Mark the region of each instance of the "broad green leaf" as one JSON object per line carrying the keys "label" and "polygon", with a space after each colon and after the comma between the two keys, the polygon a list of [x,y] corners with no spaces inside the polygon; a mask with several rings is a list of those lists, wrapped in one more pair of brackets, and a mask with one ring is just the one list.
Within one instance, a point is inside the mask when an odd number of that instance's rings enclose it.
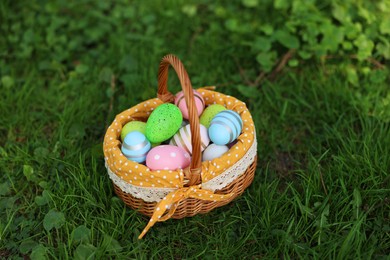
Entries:
{"label": "broad green leaf", "polygon": [[266,37],[258,36],[260,37],[256,37],[254,41],[252,47],[253,45],[253,50],[257,52],[266,52],[270,50],[271,48],[271,39]]}
{"label": "broad green leaf", "polygon": [[251,98],[255,98],[259,96],[260,95],[260,91],[255,87],[246,86],[240,85],[239,85],[238,84],[237,89],[244,97]]}
{"label": "broad green leaf", "polygon": [[352,43],[348,41],[343,41],[345,42],[342,42],[343,49],[346,50],[351,50],[353,49],[353,45]]}
{"label": "broad green leaf", "polygon": [[351,23],[350,23],[344,26],[345,34],[346,32],[346,37],[351,40],[352,40],[356,39],[360,34],[361,36],[362,29],[362,25],[359,23],[357,22],[353,24]]}
{"label": "broad green leaf", "polygon": [[90,229],[83,225],[81,225],[79,226],[73,230],[72,234],[73,238],[74,241],[77,242],[85,241],[89,241],[89,237],[91,233]]}
{"label": "broad green leaf", "polygon": [[260,52],[256,57],[257,62],[262,66],[262,68],[265,72],[269,72],[275,64],[277,56],[276,52]]}
{"label": "broad green leaf", "polygon": [[155,15],[151,13],[149,14],[144,15],[141,19],[142,22],[147,25],[150,24],[154,23],[156,20],[156,15]]}
{"label": "broad green leaf", "polygon": [[358,48],[357,58],[362,61],[363,60],[371,56],[372,55],[372,51],[374,47],[374,44],[372,40],[368,39],[368,37],[362,34],[354,41],[354,45]]}
{"label": "broad green leaf", "polygon": [[390,3],[387,1],[380,1],[377,4],[377,8],[378,6],[379,10],[385,13],[389,13],[390,11]]}
{"label": "broad green leaf", "polygon": [[35,179],[34,176],[35,178],[34,174],[34,170],[32,166],[28,165],[24,165],[23,168],[23,173],[25,177],[26,177],[28,181],[31,181]]}
{"label": "broad green leaf", "polygon": [[79,74],[86,74],[84,73],[88,72],[89,68],[87,65],[83,64],[79,64],[78,66],[77,64],[75,71]]}
{"label": "broad green leaf", "polygon": [[14,84],[14,80],[11,76],[5,75],[7,76],[3,76],[1,79],[1,84],[6,88],[11,88]]}
{"label": "broad green leaf", "polygon": [[42,193],[42,196],[36,196],[35,198],[35,202],[38,206],[42,206],[47,204],[50,200],[50,196],[48,191],[44,190]]}
{"label": "broad green leaf", "polygon": [[49,183],[46,181],[41,181],[38,183],[41,188],[45,189],[49,189]]}
{"label": "broad green leaf", "polygon": [[87,245],[80,244],[76,249],[74,253],[74,259],[79,260],[80,260],[90,259],[88,260],[95,259],[95,257],[96,247],[90,244],[85,244]]}
{"label": "broad green leaf", "polygon": [[274,32],[273,26],[272,28],[272,25],[269,24],[265,24],[261,26],[260,29],[263,32],[265,33],[263,34],[270,35]]}
{"label": "broad green leaf", "polygon": [[80,244],[76,249],[74,255],[74,259],[79,260],[86,260],[86,259],[90,260],[95,259],[95,252],[98,250],[93,245],[89,244],[83,245],[85,244]]}
{"label": "broad green leaf", "polygon": [[363,66],[365,67],[360,68],[361,73],[364,75],[369,75],[371,71],[371,68],[367,66]]}
{"label": "broad green leaf", "polygon": [[29,239],[30,240],[26,240],[21,243],[19,247],[19,251],[23,254],[27,254],[28,253],[39,244],[33,240]]}
{"label": "broad green leaf", "polygon": [[99,76],[99,81],[105,83],[110,84],[112,79],[113,73],[111,69],[107,67],[105,67],[100,71]]}
{"label": "broad green leaf", "polygon": [[115,94],[115,90],[113,88],[109,87],[107,88],[106,89],[106,95],[109,99],[110,98]]}
{"label": "broad green leaf", "polygon": [[281,44],[287,48],[292,49],[298,49],[300,45],[299,43],[299,39],[295,36],[284,30],[277,30],[274,35],[276,40]]}
{"label": "broad green leaf", "polygon": [[390,16],[387,16],[383,18],[380,25],[380,29],[379,27],[381,33],[384,34],[389,34],[390,36]]}
{"label": "broad green leaf", "polygon": [[386,80],[389,76],[389,72],[386,70],[374,70],[372,71],[371,72],[369,78],[371,82],[375,84],[379,84],[385,82]]}
{"label": "broad green leaf", "polygon": [[104,236],[103,245],[107,246],[106,247],[107,252],[108,251],[115,252],[120,252],[122,251],[122,247],[119,242],[115,239],[108,235],[106,235]]}
{"label": "broad green leaf", "polygon": [[0,199],[0,210],[11,208],[15,206],[15,202],[17,199],[17,197],[15,196],[11,197],[7,197]]}
{"label": "broad green leaf", "polygon": [[48,157],[49,153],[49,150],[47,148],[43,147],[39,147],[34,150],[34,155],[35,159],[40,160],[42,160]]}
{"label": "broad green leaf", "polygon": [[258,6],[259,2],[258,0],[242,0],[242,2],[245,7],[252,8]]}
{"label": "broad green leaf", "polygon": [[186,14],[187,16],[192,17],[196,15],[197,11],[197,6],[195,5],[184,5],[182,8],[182,12]]}
{"label": "broad green leaf", "polygon": [[321,33],[323,34],[323,38],[321,42],[321,47],[326,51],[336,52],[339,48],[339,44],[343,42],[344,40],[344,30],[330,23],[326,23],[319,27]]}
{"label": "broad green leaf", "polygon": [[291,67],[297,67],[299,65],[299,61],[296,59],[291,59],[290,61],[289,59],[288,65]]}
{"label": "broad green leaf", "polygon": [[377,46],[377,49],[379,54],[387,59],[390,59],[390,45],[388,42],[387,44],[383,43],[379,43]]}
{"label": "broad green leaf", "polygon": [[64,214],[53,209],[46,214],[44,218],[43,223],[45,230],[49,232],[50,231],[54,228],[59,229],[65,222],[65,218]]}
{"label": "broad green leaf", "polygon": [[287,9],[289,7],[290,3],[290,1],[288,0],[275,0],[274,3],[274,7],[277,9]]}
{"label": "broad green leaf", "polygon": [[312,53],[308,51],[300,50],[299,49],[298,54],[301,58],[305,60],[310,58],[312,57]]}
{"label": "broad green leaf", "polygon": [[47,198],[46,198],[42,196],[36,196],[34,200],[37,205],[40,206],[46,205],[48,202]]}
{"label": "broad green leaf", "polygon": [[366,20],[368,24],[370,24],[374,21],[376,17],[373,12],[368,11],[368,10],[361,5],[358,8],[358,12],[360,16]]}
{"label": "broad green leaf", "polygon": [[11,190],[11,186],[9,182],[7,181],[5,182],[0,184],[0,196],[3,196],[9,194],[9,193]]}
{"label": "broad green leaf", "polygon": [[347,77],[348,81],[353,85],[358,87],[359,81],[358,75],[355,68],[351,67],[347,67],[346,69]]}
{"label": "broad green leaf", "polygon": [[227,15],[227,11],[225,7],[221,6],[217,6],[214,11],[215,15],[219,17],[223,18]]}
{"label": "broad green leaf", "polygon": [[234,32],[238,30],[238,22],[237,20],[232,18],[233,19],[228,19],[225,23],[226,28],[231,31]]}
{"label": "broad green leaf", "polygon": [[134,7],[132,6],[127,6],[121,10],[123,15],[123,17],[128,18],[132,18],[134,17],[136,12]]}
{"label": "broad green leaf", "polygon": [[33,249],[31,254],[30,255],[31,260],[41,260],[48,259],[47,256],[47,249],[46,247],[42,245],[38,245]]}
{"label": "broad green leaf", "polygon": [[338,5],[339,4],[335,4],[333,5],[332,14],[334,18],[335,18],[342,23],[347,22],[349,22],[351,20],[349,14],[344,6]]}

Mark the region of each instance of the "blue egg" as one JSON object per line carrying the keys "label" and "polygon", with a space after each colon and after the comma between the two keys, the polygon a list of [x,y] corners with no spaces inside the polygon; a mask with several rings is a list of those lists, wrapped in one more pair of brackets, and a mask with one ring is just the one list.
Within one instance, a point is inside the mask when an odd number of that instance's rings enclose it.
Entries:
{"label": "blue egg", "polygon": [[150,143],[145,136],[145,135],[140,132],[136,131],[134,131],[127,134],[124,139],[121,150],[123,154],[127,159],[140,163],[145,162],[147,153],[151,149],[151,145]]}
{"label": "blue egg", "polygon": [[241,118],[239,114],[232,110],[225,110],[218,113],[211,121],[210,126],[208,130],[209,136],[212,142],[218,145],[225,145],[230,143],[234,141],[240,134],[242,130],[243,123]]}

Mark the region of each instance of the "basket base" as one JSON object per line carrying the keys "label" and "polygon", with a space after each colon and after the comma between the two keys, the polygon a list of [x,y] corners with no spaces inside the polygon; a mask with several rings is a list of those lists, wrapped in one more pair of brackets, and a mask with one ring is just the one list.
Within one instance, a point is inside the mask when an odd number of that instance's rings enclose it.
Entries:
{"label": "basket base", "polygon": [[[223,201],[212,201],[202,200],[195,198],[188,198],[180,201],[178,206],[171,218],[178,219],[194,216],[194,215],[207,213],[215,208],[223,206],[229,203],[234,199],[242,194],[244,191],[253,181],[256,169],[257,161],[257,155],[253,162],[247,169],[244,173],[226,187],[222,189],[215,192],[217,194],[224,194],[235,193],[229,200]],[[143,200],[135,197],[128,193],[122,191],[118,186],[113,183],[114,189],[117,196],[121,198],[126,205],[136,210],[145,215],[150,217],[153,215],[157,202],[146,202]]]}

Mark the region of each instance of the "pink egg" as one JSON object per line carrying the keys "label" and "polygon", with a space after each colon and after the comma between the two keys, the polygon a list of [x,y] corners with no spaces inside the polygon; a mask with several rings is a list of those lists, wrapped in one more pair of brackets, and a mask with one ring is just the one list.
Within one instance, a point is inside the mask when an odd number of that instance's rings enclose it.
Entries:
{"label": "pink egg", "polygon": [[[192,150],[191,135],[190,125],[188,124],[180,129],[173,137],[170,141],[169,145],[174,145],[182,148],[189,153],[192,154]],[[206,127],[200,124],[200,128],[201,146],[201,151],[202,151],[207,147],[210,142],[207,129]]]}
{"label": "pink egg", "polygon": [[151,149],[147,155],[146,160],[146,166],[152,170],[170,170],[183,169],[189,166],[191,159],[190,154],[180,147],[175,146],[171,145],[161,145],[155,147]]}
{"label": "pink egg", "polygon": [[[177,93],[175,97],[175,105],[178,106],[181,111],[184,118],[187,119],[189,118],[188,108],[186,104],[183,91],[181,91]],[[205,107],[205,103],[203,98],[201,94],[195,90],[193,90],[195,104],[197,111],[199,117],[202,113]]]}

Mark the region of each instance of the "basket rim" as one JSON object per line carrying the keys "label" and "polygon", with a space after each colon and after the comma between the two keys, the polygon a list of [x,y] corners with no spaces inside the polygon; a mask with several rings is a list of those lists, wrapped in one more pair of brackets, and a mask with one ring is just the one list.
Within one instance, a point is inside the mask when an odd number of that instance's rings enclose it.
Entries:
{"label": "basket rim", "polygon": [[[120,132],[123,126],[128,122],[148,118],[152,110],[163,103],[159,98],[153,98],[142,102],[118,114],[113,122],[107,130],[105,136],[103,146],[104,153],[108,166],[117,176],[131,184],[137,186],[144,186],[126,178],[127,174],[124,169],[123,163],[130,165],[135,168],[139,172],[144,172],[150,174],[155,173],[155,175],[162,174],[168,177],[178,179],[176,183],[172,183],[164,187],[169,188],[178,188],[182,186],[184,179],[183,169],[171,170],[164,170],[152,171],[147,167],[141,164],[129,160],[120,152]],[[228,156],[231,156],[230,161],[234,164],[246,153],[245,149],[247,150],[246,146],[250,147],[255,140],[255,129],[252,117],[245,103],[232,96],[204,88],[195,89],[204,97],[207,105],[215,104],[219,104],[243,114],[247,113],[249,122],[245,125],[239,138],[242,143],[244,143],[243,147],[244,151],[239,151],[237,143],[228,150],[232,153],[228,152],[221,156],[210,161],[206,161],[202,162],[202,177],[209,175],[203,183],[213,178],[207,169],[213,168],[213,175],[217,176],[224,172],[223,168],[219,170],[213,166],[218,165],[219,162],[229,160]],[[251,131],[253,139],[245,137]],[[234,152],[240,152],[241,156],[237,156],[237,153],[233,156],[230,155]],[[112,133],[116,136],[114,141]],[[165,188],[161,186],[156,186],[159,188]]]}

